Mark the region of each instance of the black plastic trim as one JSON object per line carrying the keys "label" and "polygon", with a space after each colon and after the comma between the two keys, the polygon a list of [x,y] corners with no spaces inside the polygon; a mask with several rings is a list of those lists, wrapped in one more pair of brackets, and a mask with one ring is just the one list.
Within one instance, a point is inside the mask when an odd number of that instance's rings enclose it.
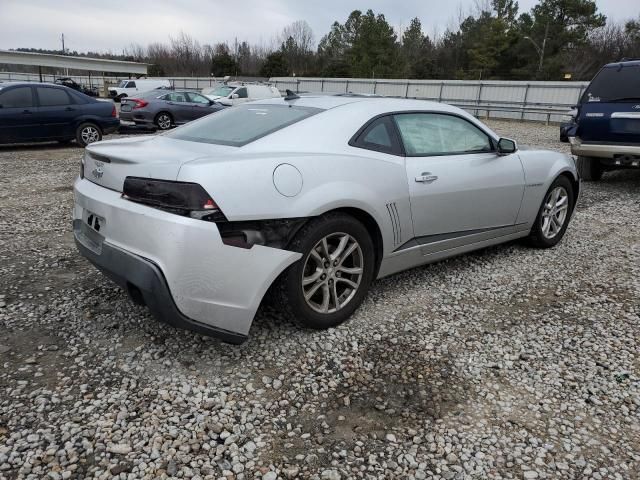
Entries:
{"label": "black plastic trim", "polygon": [[[80,242],[74,234],[77,249],[85,257],[109,278],[128,292],[136,303],[144,303],[149,309],[155,318],[174,327],[190,330],[201,334],[218,338],[224,342],[234,344],[240,344],[247,340],[248,336],[208,325],[185,316],[177,307],[172,297],[165,278],[161,271],[152,261],[125,251],[106,242],[102,243],[100,255],[95,253]],[[76,223],[81,220],[74,220],[74,228]]]}

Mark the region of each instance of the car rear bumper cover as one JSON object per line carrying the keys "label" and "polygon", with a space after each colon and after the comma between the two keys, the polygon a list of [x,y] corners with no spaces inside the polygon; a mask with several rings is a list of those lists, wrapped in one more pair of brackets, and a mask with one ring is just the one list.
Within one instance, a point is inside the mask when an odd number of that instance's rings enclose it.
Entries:
{"label": "car rear bumper cover", "polygon": [[618,144],[620,145],[610,144],[585,143],[578,137],[569,137],[571,145],[571,151],[573,155],[606,158],[613,158],[617,156],[625,155],[640,156],[640,146]]}
{"label": "car rear bumper cover", "polygon": [[[135,297],[138,292],[155,317],[170,324],[220,338],[231,343],[238,343],[246,339],[256,311],[267,289],[282,271],[300,257],[299,253],[256,245],[251,250],[224,245],[215,223],[179,216],[122,199],[120,193],[99,186],[85,179],[77,179],[74,188],[75,201],[73,214],[74,236],[80,253]],[[99,233],[88,226],[86,220],[90,213],[102,219]],[[100,242],[92,242],[84,233],[89,233]]]}

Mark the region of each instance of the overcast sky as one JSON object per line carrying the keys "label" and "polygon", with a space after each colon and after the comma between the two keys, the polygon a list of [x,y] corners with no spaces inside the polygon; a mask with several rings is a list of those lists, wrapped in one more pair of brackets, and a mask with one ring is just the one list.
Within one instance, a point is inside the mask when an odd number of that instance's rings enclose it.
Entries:
{"label": "overcast sky", "polygon": [[[60,34],[65,33],[65,46],[72,51],[110,51],[117,53],[133,42],[145,45],[151,42],[166,42],[170,36],[176,36],[181,30],[191,35],[200,42],[212,44],[223,41],[246,40],[252,43],[269,43],[285,26],[296,20],[305,20],[312,26],[316,42],[327,32],[334,21],[344,22],[350,12],[355,9],[365,10],[371,8],[377,13],[384,13],[388,21],[398,30],[406,27],[412,17],[418,16],[422,22],[424,31],[431,36],[453,25],[459,11],[470,12],[477,0],[399,0],[393,1],[369,0],[365,2],[349,0],[236,0],[232,1],[206,0],[99,0],[0,0],[0,49],[24,47],[55,49],[60,47]],[[623,20],[640,15],[640,0],[596,0],[600,10],[613,20]],[[527,11],[538,2],[534,0],[519,0],[520,11]]]}

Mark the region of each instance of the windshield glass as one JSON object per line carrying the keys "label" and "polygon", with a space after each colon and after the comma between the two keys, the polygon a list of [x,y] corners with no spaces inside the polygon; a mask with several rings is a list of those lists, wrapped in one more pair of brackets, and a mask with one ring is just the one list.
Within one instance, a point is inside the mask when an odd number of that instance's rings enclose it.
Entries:
{"label": "windshield glass", "polygon": [[209,91],[203,92],[207,95],[225,97],[229,95],[236,87],[233,87],[225,85],[223,85],[216,87],[208,89],[207,90]]}
{"label": "windshield glass", "polygon": [[602,69],[591,82],[584,95],[582,101],[590,103],[593,102],[603,102],[628,99],[632,101],[640,99],[640,65],[628,65],[621,67],[610,67]]}
{"label": "windshield glass", "polygon": [[167,134],[171,138],[196,142],[235,146],[242,146],[322,111],[321,109],[288,105],[251,105],[247,104],[229,108],[205,117],[200,120],[190,123]]}

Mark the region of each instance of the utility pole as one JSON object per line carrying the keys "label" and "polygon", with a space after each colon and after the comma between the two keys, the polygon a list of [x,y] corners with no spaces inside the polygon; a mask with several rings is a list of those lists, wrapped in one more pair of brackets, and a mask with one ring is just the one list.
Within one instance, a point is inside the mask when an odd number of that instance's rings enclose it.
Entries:
{"label": "utility pole", "polygon": [[65,47],[64,32],[63,34],[62,32],[61,36],[62,48],[62,52],[64,56],[65,52],[66,54]]}
{"label": "utility pole", "polygon": [[545,55],[546,43],[549,31],[549,23],[547,23],[545,28],[545,32],[541,47],[529,36],[523,37],[528,40],[532,43],[536,50],[539,56],[539,62],[537,71],[538,75],[540,74],[543,66],[544,56]]}

